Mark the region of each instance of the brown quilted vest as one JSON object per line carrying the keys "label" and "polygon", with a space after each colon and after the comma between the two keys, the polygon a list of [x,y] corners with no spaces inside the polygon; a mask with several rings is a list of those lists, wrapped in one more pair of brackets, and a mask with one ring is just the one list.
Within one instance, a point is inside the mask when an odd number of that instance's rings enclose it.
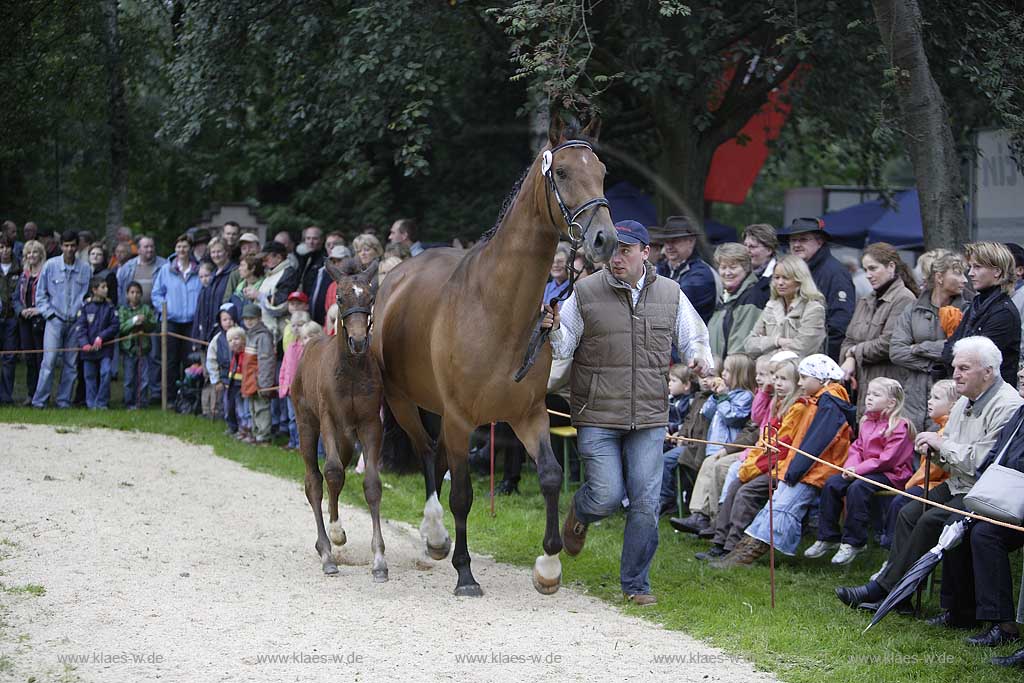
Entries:
{"label": "brown quilted vest", "polygon": [[667,375],[678,309],[680,287],[674,281],[656,275],[650,263],[637,304],[633,310],[629,286],[618,281],[607,269],[576,283],[575,294],[584,324],[583,334],[573,358],[571,386],[573,425],[623,429],[642,429],[668,425],[668,394]]}

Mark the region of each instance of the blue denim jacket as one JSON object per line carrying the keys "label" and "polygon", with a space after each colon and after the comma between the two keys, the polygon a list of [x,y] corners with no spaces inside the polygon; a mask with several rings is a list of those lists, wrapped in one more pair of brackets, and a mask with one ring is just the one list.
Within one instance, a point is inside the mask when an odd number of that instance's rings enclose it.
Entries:
{"label": "blue denim jacket", "polygon": [[72,265],[65,264],[62,255],[50,259],[45,263],[38,282],[36,294],[36,306],[43,317],[48,319],[54,316],[65,322],[73,322],[82,306],[89,289],[89,284],[92,274],[92,269],[87,263],[76,260]]}

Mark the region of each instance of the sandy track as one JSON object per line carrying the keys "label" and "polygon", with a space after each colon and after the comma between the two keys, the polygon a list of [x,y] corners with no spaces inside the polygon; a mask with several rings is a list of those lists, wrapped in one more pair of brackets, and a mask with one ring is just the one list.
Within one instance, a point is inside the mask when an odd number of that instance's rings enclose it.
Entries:
{"label": "sandy track", "polygon": [[[419,534],[410,525],[388,522],[384,528],[391,582],[374,585],[369,570],[370,521],[364,509],[344,508],[341,516],[349,538],[339,576],[325,578],[313,549],[313,520],[300,486],[214,456],[211,450],[166,437],[101,430],[60,433],[52,427],[3,425],[0,477],[0,609],[0,680],[163,681],[476,680],[629,680],[652,679],[749,682],[775,679],[684,634],[660,629],[597,600],[566,589],[546,598],[533,591],[529,572],[474,555],[474,573],[486,592],[482,599],[456,599],[452,594],[455,576],[449,561],[424,563]],[[686,664],[654,661],[665,654],[688,657]],[[43,586],[43,596],[18,589],[31,584]],[[68,655],[87,658],[71,665],[60,660]],[[266,655],[284,657],[287,662],[265,663]]]}

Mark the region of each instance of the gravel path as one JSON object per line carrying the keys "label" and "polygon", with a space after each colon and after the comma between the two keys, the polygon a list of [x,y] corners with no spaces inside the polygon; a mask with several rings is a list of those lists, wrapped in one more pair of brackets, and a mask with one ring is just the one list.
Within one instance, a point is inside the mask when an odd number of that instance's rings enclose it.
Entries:
{"label": "gravel path", "polygon": [[[167,437],[102,430],[59,430],[51,427],[4,425],[0,475],[0,680],[160,681],[513,680],[631,680],[666,679],[747,683],[776,679],[701,642],[623,614],[608,604],[564,588],[555,596],[543,597],[533,590],[529,571],[474,555],[474,571],[486,594],[482,599],[455,599],[451,563],[425,561],[416,529],[389,521],[384,527],[391,582],[374,585],[369,570],[370,516],[361,508],[343,508],[342,520],[348,534],[338,577],[324,577],[313,549],[314,523],[300,486],[212,455],[212,450]],[[665,664],[654,658],[676,655],[687,659]],[[287,660],[267,663],[268,656]]]}

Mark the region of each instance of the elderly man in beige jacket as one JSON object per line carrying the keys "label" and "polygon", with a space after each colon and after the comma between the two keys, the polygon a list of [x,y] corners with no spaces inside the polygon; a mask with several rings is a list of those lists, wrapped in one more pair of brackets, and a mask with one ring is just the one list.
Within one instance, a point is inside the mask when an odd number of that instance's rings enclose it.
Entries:
{"label": "elderly man in beige jacket", "polygon": [[[1002,354],[990,338],[977,336],[960,339],[954,347],[953,375],[960,398],[953,407],[943,434],[924,432],[917,436],[915,446],[920,454],[930,449],[936,453],[936,461],[951,474],[950,478],[930,491],[929,499],[963,511],[963,498],[977,479],[976,470],[990,451],[1004,425],[1024,401],[1013,387],[1002,380],[1000,373]],[[921,505],[905,505],[900,512],[888,562],[877,578],[861,586],[836,588],[837,597],[851,607],[878,602],[883,599],[917,559],[934,546],[943,527],[954,513],[935,507],[922,511]],[[950,613],[943,613],[929,622],[934,625],[953,626]]]}

